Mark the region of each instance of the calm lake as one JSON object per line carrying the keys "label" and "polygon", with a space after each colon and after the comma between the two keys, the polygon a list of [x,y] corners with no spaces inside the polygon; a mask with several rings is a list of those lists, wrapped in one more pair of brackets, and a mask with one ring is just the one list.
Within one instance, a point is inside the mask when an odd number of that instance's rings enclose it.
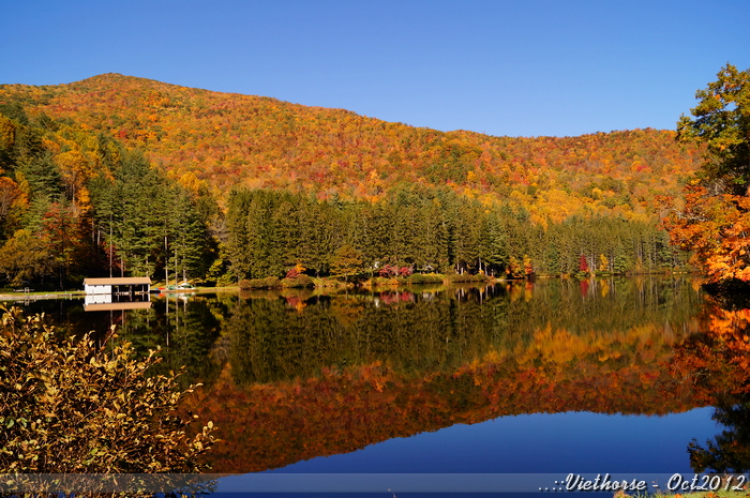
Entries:
{"label": "calm lake", "polygon": [[[186,364],[183,384],[203,383],[187,407],[216,424],[221,440],[212,455],[213,471],[240,475],[219,481],[218,492],[247,492],[262,489],[257,476],[288,474],[284,491],[332,492],[333,476],[321,485],[310,475],[341,474],[414,474],[417,481],[432,474],[527,474],[565,477],[568,473],[693,474],[689,446],[693,440],[703,449],[724,431],[747,432],[745,414],[727,417],[748,381],[725,363],[715,361],[713,343],[706,336],[715,312],[689,277],[547,280],[481,287],[414,287],[376,292],[262,291],[246,293],[152,295],[150,308],[125,311],[84,311],[83,300],[38,301],[23,305],[30,312],[45,312],[56,325],[68,332],[105,331],[115,323],[121,336],[143,351],[161,346],[164,372]],[[353,489],[374,496],[427,493],[431,490],[427,482],[382,489],[380,483]],[[491,485],[482,491],[510,491]],[[717,413],[729,427],[714,420]],[[716,462],[726,457],[719,450]]]}

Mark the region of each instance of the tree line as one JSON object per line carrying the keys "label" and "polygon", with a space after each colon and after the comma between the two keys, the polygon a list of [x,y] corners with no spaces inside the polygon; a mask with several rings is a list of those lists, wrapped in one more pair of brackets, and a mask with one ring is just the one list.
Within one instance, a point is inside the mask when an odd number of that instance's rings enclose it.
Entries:
{"label": "tree line", "polygon": [[354,268],[356,273],[378,275],[385,266],[408,267],[414,272],[465,273],[484,273],[491,276],[509,275],[516,278],[536,274],[614,273],[670,271],[686,268],[686,257],[670,246],[667,235],[655,224],[610,215],[572,216],[560,222],[531,223],[529,211],[506,204],[495,203],[488,205],[445,189],[413,185],[403,185],[393,190],[382,202],[352,201],[320,201],[305,194],[266,190],[236,190],[230,195],[226,223],[228,235],[226,254],[236,275],[243,278],[281,277],[298,263],[315,275],[342,275]]}

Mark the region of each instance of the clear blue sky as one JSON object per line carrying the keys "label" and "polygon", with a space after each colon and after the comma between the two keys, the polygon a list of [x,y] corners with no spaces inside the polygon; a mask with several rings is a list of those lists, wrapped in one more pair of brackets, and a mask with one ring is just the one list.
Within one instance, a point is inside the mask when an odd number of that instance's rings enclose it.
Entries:
{"label": "clear blue sky", "polygon": [[750,0],[596,0],[450,1],[436,0],[310,0],[306,1],[144,0],[7,0],[3,5],[0,32],[0,83],[53,84],[72,82],[109,71],[211,90],[268,96],[300,104],[349,109],[362,115],[444,130],[465,129],[496,135],[523,136],[555,135],[560,136],[645,127],[674,129],[677,118],[695,105],[694,91],[705,86],[728,61],[742,69],[750,68]]}

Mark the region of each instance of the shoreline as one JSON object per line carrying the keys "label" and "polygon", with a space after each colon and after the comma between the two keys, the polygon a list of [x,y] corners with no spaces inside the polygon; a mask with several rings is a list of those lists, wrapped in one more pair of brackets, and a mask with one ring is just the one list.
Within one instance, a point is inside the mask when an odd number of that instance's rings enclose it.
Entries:
{"label": "shoreline", "polygon": [[86,295],[84,291],[42,291],[40,292],[16,292],[8,293],[6,292],[0,293],[0,302],[5,302],[9,301],[18,302],[32,301],[48,299],[65,299],[82,298]]}
{"label": "shoreline", "polygon": [[[370,280],[360,285],[361,288],[371,290],[385,290],[403,287],[404,288],[437,285],[458,286],[482,284],[496,284],[516,282],[523,282],[527,280],[523,278],[510,278],[503,276],[501,277],[490,277],[482,281],[470,279],[465,281],[446,278],[441,282],[399,282],[394,279]],[[84,299],[86,295],[85,290],[69,290],[67,291],[31,291],[27,293],[22,291],[0,291],[0,303],[6,302],[27,302],[41,300],[64,299]],[[151,294],[162,295],[172,294],[238,292],[243,290],[239,285],[217,287],[197,287],[193,289],[184,289],[162,290],[155,292],[153,286]],[[559,278],[563,279],[594,280],[601,278],[618,277],[651,276],[664,275],[666,273],[642,273],[626,275],[605,274],[585,277],[566,275],[562,276],[542,274],[535,275],[533,279],[552,279]],[[315,285],[307,288],[312,289],[327,289],[331,290],[353,288],[352,283],[324,279],[314,279]],[[299,287],[262,287],[250,288],[245,290],[277,290],[294,289]],[[688,275],[692,272],[669,272],[668,275]]]}
{"label": "shoreline", "polygon": [[[73,291],[49,291],[31,292],[27,293],[23,292],[0,292],[0,302],[25,302],[52,299],[83,299],[87,296],[84,290],[75,290]],[[239,287],[198,287],[194,289],[161,291],[158,293],[152,292],[149,294],[174,294],[197,293],[213,293],[239,291]]]}

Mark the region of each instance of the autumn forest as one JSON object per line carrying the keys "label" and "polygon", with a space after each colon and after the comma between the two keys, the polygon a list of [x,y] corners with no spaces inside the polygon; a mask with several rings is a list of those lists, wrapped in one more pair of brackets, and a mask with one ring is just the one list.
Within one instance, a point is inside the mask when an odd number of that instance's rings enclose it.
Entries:
{"label": "autumn forest", "polygon": [[54,86],[0,85],[0,279],[5,287],[77,288],[84,276],[129,275],[223,285],[247,278],[284,277],[293,267],[310,276],[377,274],[386,266],[421,273],[509,275],[600,273],[622,274],[689,269],[686,254],[672,247],[660,223],[665,214],[661,198],[676,197],[701,164],[705,149],[698,141],[677,141],[674,131],[647,129],[565,137],[510,138],[488,136],[466,131],[443,132],[360,116],[344,110],[301,106],[263,97],[217,93],[115,74],[105,74],[74,83]]}

